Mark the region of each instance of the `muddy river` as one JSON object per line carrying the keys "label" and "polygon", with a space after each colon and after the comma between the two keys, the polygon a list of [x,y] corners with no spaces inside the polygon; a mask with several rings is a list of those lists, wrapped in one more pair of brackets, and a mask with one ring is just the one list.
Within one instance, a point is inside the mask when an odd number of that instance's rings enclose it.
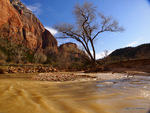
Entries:
{"label": "muddy river", "polygon": [[83,81],[85,80],[66,82],[58,82],[36,81],[30,80],[27,78],[29,75],[0,75],[0,113],[147,113],[150,108],[150,76],[141,76],[127,77],[123,75],[119,74],[112,74],[114,75],[109,74],[96,73],[98,74],[90,74],[98,76],[101,80],[95,80]]}

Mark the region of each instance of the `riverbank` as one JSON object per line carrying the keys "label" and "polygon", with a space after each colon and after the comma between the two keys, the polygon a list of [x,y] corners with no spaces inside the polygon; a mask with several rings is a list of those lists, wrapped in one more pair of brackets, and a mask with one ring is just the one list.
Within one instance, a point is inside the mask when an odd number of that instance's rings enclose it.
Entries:
{"label": "riverbank", "polygon": [[37,65],[39,66],[33,65],[23,65],[19,66],[15,65],[17,66],[1,66],[0,69],[0,74],[17,73],[15,74],[20,73],[20,74],[23,73],[44,73],[55,72],[59,72],[59,70],[53,67],[47,66]]}
{"label": "riverbank", "polygon": [[150,58],[146,58],[148,59],[132,59],[134,60],[130,59],[132,60],[120,61],[112,63],[108,63],[105,65],[103,70],[106,71],[110,71],[124,73],[122,72],[130,71],[143,72],[150,73]]}
{"label": "riverbank", "polygon": [[[4,74],[4,76],[13,77],[13,76],[18,77],[16,76],[21,77],[28,74],[28,79],[38,81],[50,81],[57,82],[76,81],[96,80],[98,80],[102,79],[98,76],[94,76],[98,74],[94,72],[92,75],[92,77],[90,71],[87,73],[83,73],[86,71],[78,72],[80,73],[72,72],[59,72],[61,71],[57,69],[49,66],[40,66],[30,65],[28,66],[6,66],[0,67],[0,74]],[[140,71],[136,71],[128,70],[124,69],[124,71],[118,71],[119,69],[115,71],[116,70],[106,71],[101,71],[98,67],[97,71],[98,69],[101,73],[101,75],[106,75],[106,77],[111,78],[117,76],[129,77],[140,76],[150,76],[150,73]]]}
{"label": "riverbank", "polygon": [[[14,78],[25,78],[29,80],[36,81],[41,81],[58,82],[75,81],[82,81],[99,80],[109,78],[107,79],[112,79],[117,77],[118,78],[125,78],[123,77],[127,78],[137,76],[150,76],[150,73],[143,72],[137,71],[126,71],[122,73],[118,73],[117,71],[117,73],[110,71],[111,72],[91,73],[84,73],[83,71],[77,72],[57,72],[59,71],[55,72],[54,71],[50,72],[45,72],[45,71],[42,73],[37,72],[39,71],[35,71],[38,73],[9,73],[1,74],[0,78],[11,78],[9,79]],[[102,76],[103,78],[100,77]],[[105,77],[107,78],[104,78]]]}

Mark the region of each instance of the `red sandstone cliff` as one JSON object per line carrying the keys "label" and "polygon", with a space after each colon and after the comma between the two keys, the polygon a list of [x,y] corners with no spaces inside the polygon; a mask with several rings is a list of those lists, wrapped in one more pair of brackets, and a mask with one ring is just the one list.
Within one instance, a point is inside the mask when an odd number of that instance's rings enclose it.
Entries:
{"label": "red sandstone cliff", "polygon": [[42,24],[32,12],[28,9],[27,9],[25,5],[20,2],[20,0],[0,0],[0,36],[3,38],[5,38],[15,42],[16,43],[21,44],[30,49],[34,51],[41,51],[44,49],[49,48],[53,49],[57,52],[58,52],[58,48],[57,41],[50,32],[45,29]]}

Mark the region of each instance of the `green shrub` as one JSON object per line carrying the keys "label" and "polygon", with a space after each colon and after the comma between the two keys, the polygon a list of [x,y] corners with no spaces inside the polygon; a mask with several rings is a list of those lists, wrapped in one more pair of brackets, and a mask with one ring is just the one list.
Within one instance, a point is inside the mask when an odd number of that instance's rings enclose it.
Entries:
{"label": "green shrub", "polygon": [[47,56],[40,52],[38,52],[34,54],[34,62],[37,63],[42,63],[46,62],[47,58]]}

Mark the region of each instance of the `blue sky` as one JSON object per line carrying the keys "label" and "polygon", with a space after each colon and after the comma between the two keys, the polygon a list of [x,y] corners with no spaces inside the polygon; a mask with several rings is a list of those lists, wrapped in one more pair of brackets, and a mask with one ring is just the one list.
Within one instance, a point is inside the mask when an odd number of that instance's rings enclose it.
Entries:
{"label": "blue sky", "polygon": [[[97,6],[98,11],[102,13],[107,16],[113,16],[119,23],[119,25],[124,26],[125,30],[123,33],[116,32],[116,33],[107,32],[107,33],[100,34],[97,38],[95,42],[95,46],[97,55],[97,59],[98,58],[102,57],[102,53],[104,50],[113,51],[116,49],[125,47],[130,46],[134,47],[135,46],[145,43],[150,43],[150,0],[21,0],[29,9],[33,11],[33,12],[47,29],[49,29],[56,37],[58,32],[51,28],[56,24],[62,23],[64,22],[71,23],[75,23],[74,17],[72,13],[73,10],[76,3],[80,3],[81,4],[86,1],[91,2],[96,6]],[[58,43],[61,44],[63,43],[73,41],[69,39],[65,39],[63,40],[58,40]]]}

